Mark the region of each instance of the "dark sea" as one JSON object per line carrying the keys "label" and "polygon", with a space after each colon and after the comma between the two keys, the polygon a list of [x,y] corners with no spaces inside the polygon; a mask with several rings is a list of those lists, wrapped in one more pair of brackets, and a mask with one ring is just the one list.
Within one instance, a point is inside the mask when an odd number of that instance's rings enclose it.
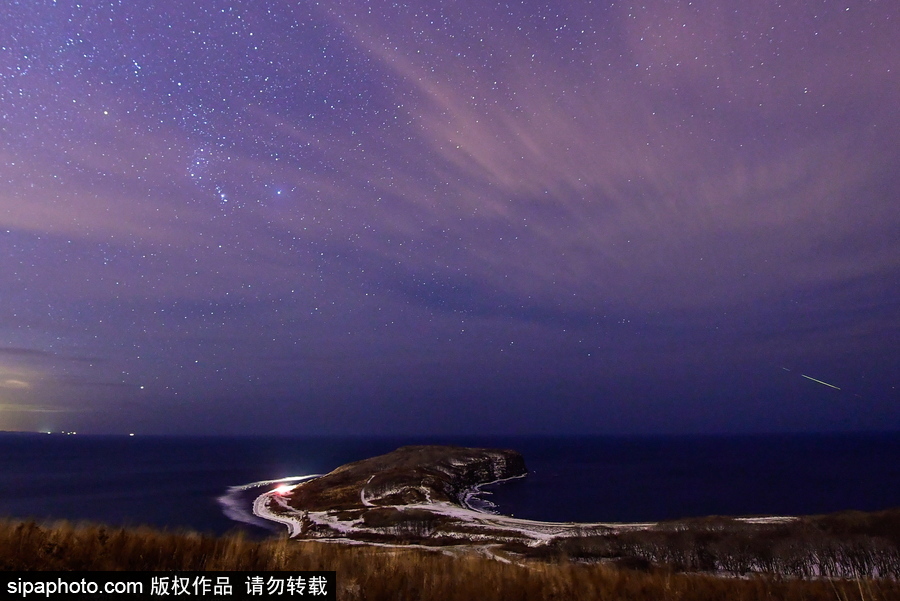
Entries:
{"label": "dark sea", "polygon": [[288,477],[325,473],[343,464],[387,452],[405,444],[437,443],[512,448],[522,452],[530,471],[528,477],[486,487],[484,497],[501,513],[548,521],[652,521],[704,515],[802,515],[847,510],[877,510],[900,506],[900,434],[784,435],[728,437],[563,438],[341,439],[124,437],[0,434],[0,517],[102,522],[113,525],[142,525],[220,533],[239,528],[264,537],[281,526],[261,522],[249,513],[253,498],[273,485],[259,483]]}

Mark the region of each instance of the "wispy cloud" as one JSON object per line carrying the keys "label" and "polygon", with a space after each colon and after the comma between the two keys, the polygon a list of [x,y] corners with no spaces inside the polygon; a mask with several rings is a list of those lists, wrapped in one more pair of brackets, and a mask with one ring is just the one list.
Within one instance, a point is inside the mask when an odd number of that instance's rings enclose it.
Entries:
{"label": "wispy cloud", "polygon": [[[296,400],[297,415],[324,398],[351,412],[380,402],[389,383],[397,415],[432,398],[421,392],[442,383],[468,382],[459,409],[489,408],[494,397],[516,398],[524,377],[551,400],[567,389],[583,396],[569,404],[587,425],[651,399],[614,384],[644,374],[673,404],[713,398],[724,413],[732,410],[720,375],[801,354],[811,374],[884,383],[884,400],[897,384],[898,276],[900,272],[896,109],[900,48],[891,9],[884,3],[797,3],[725,1],[710,7],[658,0],[633,5],[560,1],[540,6],[469,1],[394,3],[377,12],[360,2],[247,4],[240,15],[194,9],[190,20],[163,2],[110,4],[111,19],[90,20],[78,6],[14,5],[0,32],[19,42],[28,73],[14,76],[17,91],[3,102],[5,135],[0,144],[0,336],[0,388],[8,401],[40,399],[45,407],[97,403],[129,413],[196,403],[197,414],[240,415],[268,396]],[[90,36],[93,51],[58,53],[77,33]],[[148,35],[124,36],[115,23],[141,23]],[[654,384],[665,373],[688,373],[675,388]],[[768,389],[749,387],[746,397],[776,398]],[[757,411],[747,402],[730,415]],[[702,406],[684,409],[702,421]],[[205,411],[224,397],[223,411]]]}
{"label": "wispy cloud", "polygon": [[0,380],[0,388],[17,389],[26,389],[31,388],[31,384],[28,382],[20,379],[8,378],[9,379]]}
{"label": "wispy cloud", "polygon": [[87,412],[91,409],[56,406],[45,406],[25,404],[4,403],[0,403],[0,411],[16,412],[21,413],[74,413]]}

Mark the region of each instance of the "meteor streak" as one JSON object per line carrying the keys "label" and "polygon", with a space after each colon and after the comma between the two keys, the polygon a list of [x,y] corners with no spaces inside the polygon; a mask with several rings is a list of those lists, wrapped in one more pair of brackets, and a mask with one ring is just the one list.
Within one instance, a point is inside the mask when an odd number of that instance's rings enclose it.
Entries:
{"label": "meteor streak", "polygon": [[841,390],[840,388],[831,384],[806,375],[804,374],[799,374],[803,377],[813,381],[832,388],[837,390]]}

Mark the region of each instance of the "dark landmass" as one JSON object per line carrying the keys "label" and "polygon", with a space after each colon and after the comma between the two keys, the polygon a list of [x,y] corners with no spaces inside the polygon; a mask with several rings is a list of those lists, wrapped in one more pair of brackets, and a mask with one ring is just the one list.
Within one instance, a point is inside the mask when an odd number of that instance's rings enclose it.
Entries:
{"label": "dark landmass", "polygon": [[340,539],[396,545],[420,545],[445,548],[469,546],[508,561],[516,561],[564,557],[578,561],[620,564],[639,569],[664,569],[732,575],[762,573],[803,578],[848,577],[900,578],[900,509],[869,513],[847,512],[822,516],[791,517],[785,516],[724,517],[718,516],[638,524],[602,523],[550,523],[474,511],[467,502],[480,485],[527,474],[524,459],[516,451],[442,446],[410,446],[384,455],[344,465],[324,476],[301,483],[288,492],[269,492],[257,499],[256,514],[286,524],[294,537],[309,539]]}
{"label": "dark landmass", "polygon": [[289,492],[274,492],[261,496],[254,505],[256,515],[286,524],[293,535],[305,538],[342,538],[370,542],[394,542],[398,540],[441,545],[463,544],[471,542],[526,541],[530,535],[522,531],[520,522],[507,532],[507,518],[473,510],[467,502],[481,485],[528,474],[524,459],[517,451],[432,445],[403,447],[388,454],[344,465],[324,476],[298,484]]}
{"label": "dark landmass", "polygon": [[310,511],[343,510],[359,509],[370,506],[395,506],[442,502],[465,506],[466,495],[470,494],[477,486],[527,474],[524,458],[517,451],[432,445],[428,446],[405,446],[387,454],[344,465],[324,476],[298,485],[289,495],[289,505],[298,509]]}

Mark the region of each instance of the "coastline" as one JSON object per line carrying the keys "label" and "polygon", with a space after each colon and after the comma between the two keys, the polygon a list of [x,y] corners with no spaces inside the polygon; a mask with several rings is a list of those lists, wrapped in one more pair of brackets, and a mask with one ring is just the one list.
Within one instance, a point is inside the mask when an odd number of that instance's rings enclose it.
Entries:
{"label": "coastline", "polygon": [[[647,530],[659,526],[661,522],[556,522],[532,520],[482,511],[468,506],[463,507],[444,502],[434,502],[422,504],[404,505],[405,510],[420,510],[460,520],[477,530],[482,530],[482,540],[476,542],[485,542],[491,531],[515,532],[530,541],[529,547],[545,544],[557,538],[580,537],[626,531]],[[275,491],[268,491],[255,498],[253,505],[253,515],[283,525],[288,529],[289,537],[294,538],[304,533],[303,523],[305,518],[312,523],[326,526],[335,530],[335,537],[315,537],[319,540],[339,540],[348,538],[337,533],[352,534],[357,522],[345,523],[326,512],[308,512],[300,516],[283,512],[290,509],[283,501],[282,495]],[[800,520],[795,516],[752,516],[731,518],[737,522],[748,524],[778,524]],[[282,511],[275,511],[270,508],[274,502]],[[475,534],[470,541],[474,542],[480,537]],[[492,482],[483,485],[498,483]]]}
{"label": "coastline", "polygon": [[483,506],[497,507],[494,503],[479,497],[484,494],[491,494],[490,492],[481,490],[486,486],[507,482],[512,480],[525,478],[528,474],[521,474],[497,479],[489,482],[480,483],[475,485],[468,491],[464,495],[461,502],[464,507],[476,512],[497,515],[501,515],[497,512],[489,511],[485,509],[480,509],[474,506],[472,502],[477,499]]}
{"label": "coastline", "polygon": [[[261,493],[253,500],[252,513],[255,517],[286,527],[290,538],[304,538],[324,540],[354,540],[360,542],[393,542],[445,546],[449,544],[518,544],[533,548],[545,546],[562,539],[608,536],[617,533],[651,530],[660,527],[661,522],[557,522],[518,518],[490,511],[493,504],[478,496],[484,494],[483,487],[525,477],[528,473],[519,454],[511,451],[454,447],[427,446],[423,447],[404,447],[386,455],[346,464],[323,476],[307,476],[255,484],[294,483]],[[752,516],[732,518],[735,524],[780,524],[798,520],[791,516]],[[335,490],[339,491],[339,497],[329,505],[322,501]],[[310,486],[319,491],[303,495]],[[374,488],[375,477],[382,478]]]}
{"label": "coastline", "polygon": [[[478,555],[503,564],[528,565],[533,561],[564,561],[569,564],[601,564],[641,571],[667,570],[741,580],[759,574],[791,579],[824,580],[869,578],[896,581],[900,576],[900,508],[868,513],[850,511],[814,516],[712,516],[660,522],[554,522],[525,519],[480,510],[471,503],[483,486],[525,476],[520,474],[472,482],[457,492],[456,502],[423,494],[425,502],[402,502],[404,486],[389,489],[386,494],[366,490],[376,475],[352,472],[368,463],[364,461],[342,467],[328,474],[262,493],[253,501],[253,515],[288,528],[288,539],[337,543],[341,546],[369,546],[408,550],[416,548],[451,556]],[[349,474],[356,475],[360,488],[343,491],[346,498],[352,493],[357,501],[354,506],[318,507],[292,504],[292,493],[311,483]],[[420,474],[425,482],[432,476]]]}
{"label": "coastline", "polygon": [[266,494],[255,496],[249,514],[245,508],[245,504],[240,494],[253,489],[274,485],[283,485],[292,481],[297,483],[319,477],[320,473],[303,476],[294,476],[271,480],[264,480],[242,485],[231,486],[225,494],[218,497],[217,501],[222,508],[223,513],[231,520],[255,526],[266,527],[268,522],[287,526],[291,537],[295,536],[293,528],[277,515],[271,512],[257,511],[257,505]]}

